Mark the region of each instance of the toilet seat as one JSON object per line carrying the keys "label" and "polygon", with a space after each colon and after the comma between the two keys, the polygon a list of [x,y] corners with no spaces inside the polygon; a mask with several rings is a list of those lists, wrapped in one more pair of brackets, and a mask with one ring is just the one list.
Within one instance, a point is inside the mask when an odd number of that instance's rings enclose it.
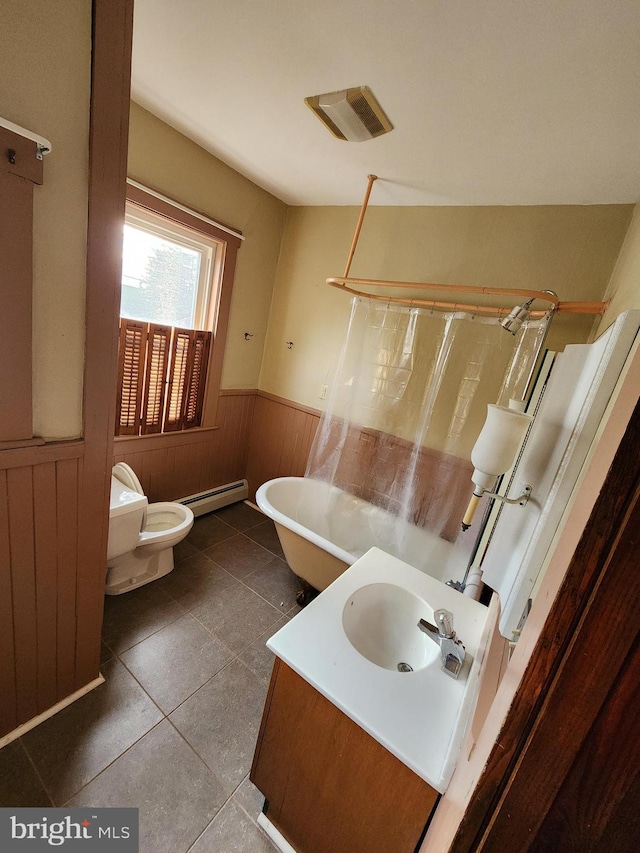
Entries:
{"label": "toilet seat", "polygon": [[188,532],[194,521],[192,510],[182,504],[169,502],[158,502],[148,506],[144,525],[138,539],[138,548],[162,544],[179,536],[181,539],[184,531]]}

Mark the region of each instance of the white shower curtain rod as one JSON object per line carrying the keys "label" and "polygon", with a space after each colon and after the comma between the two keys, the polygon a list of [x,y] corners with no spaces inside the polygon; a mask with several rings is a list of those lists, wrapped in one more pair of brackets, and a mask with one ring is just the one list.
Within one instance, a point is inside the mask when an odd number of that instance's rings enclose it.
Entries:
{"label": "white shower curtain rod", "polygon": [[521,289],[485,287],[424,282],[414,282],[350,278],[349,274],[369,200],[373,184],[378,178],[374,175],[369,175],[367,188],[354,234],[345,270],[344,276],[326,278],[327,284],[354,295],[385,302],[390,302],[413,306],[469,311],[482,314],[502,315],[508,313],[513,306],[499,307],[483,306],[455,301],[393,296],[367,293],[358,288],[365,287],[375,287],[432,290],[454,293],[472,293],[488,295],[515,296],[525,299],[537,299],[548,302],[551,308],[543,311],[531,311],[531,317],[545,316],[549,311],[578,314],[603,315],[609,302],[562,302],[556,294],[551,291],[544,291]]}

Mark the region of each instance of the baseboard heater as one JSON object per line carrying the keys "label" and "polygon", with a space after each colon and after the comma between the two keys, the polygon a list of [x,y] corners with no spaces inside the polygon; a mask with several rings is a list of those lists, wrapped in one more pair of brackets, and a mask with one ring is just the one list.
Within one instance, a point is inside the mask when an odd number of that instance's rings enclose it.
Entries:
{"label": "baseboard heater", "polygon": [[238,481],[182,498],[178,502],[190,507],[196,517],[238,501],[244,500],[248,498],[248,483],[246,479]]}

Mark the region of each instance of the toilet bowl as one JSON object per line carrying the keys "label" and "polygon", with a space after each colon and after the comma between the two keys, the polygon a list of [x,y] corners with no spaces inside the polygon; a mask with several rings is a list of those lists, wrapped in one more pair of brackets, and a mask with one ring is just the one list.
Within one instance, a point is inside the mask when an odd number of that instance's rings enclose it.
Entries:
{"label": "toilet bowl", "polygon": [[114,595],[135,589],[170,572],[174,567],[173,548],[189,533],[194,521],[193,511],[178,502],[162,502],[149,504],[137,477],[131,468],[125,463],[117,463],[112,470],[106,585],[105,593]]}

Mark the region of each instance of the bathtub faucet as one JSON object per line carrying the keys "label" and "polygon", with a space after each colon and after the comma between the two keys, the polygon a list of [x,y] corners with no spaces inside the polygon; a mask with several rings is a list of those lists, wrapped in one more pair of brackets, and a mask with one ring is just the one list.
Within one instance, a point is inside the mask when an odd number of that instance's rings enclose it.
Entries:
{"label": "bathtub faucet", "polygon": [[437,627],[423,619],[418,622],[418,627],[435,642],[440,646],[442,665],[442,670],[453,678],[458,678],[464,662],[466,653],[464,645],[456,638],[456,634],[453,628],[453,614],[446,610],[440,609],[433,612]]}

